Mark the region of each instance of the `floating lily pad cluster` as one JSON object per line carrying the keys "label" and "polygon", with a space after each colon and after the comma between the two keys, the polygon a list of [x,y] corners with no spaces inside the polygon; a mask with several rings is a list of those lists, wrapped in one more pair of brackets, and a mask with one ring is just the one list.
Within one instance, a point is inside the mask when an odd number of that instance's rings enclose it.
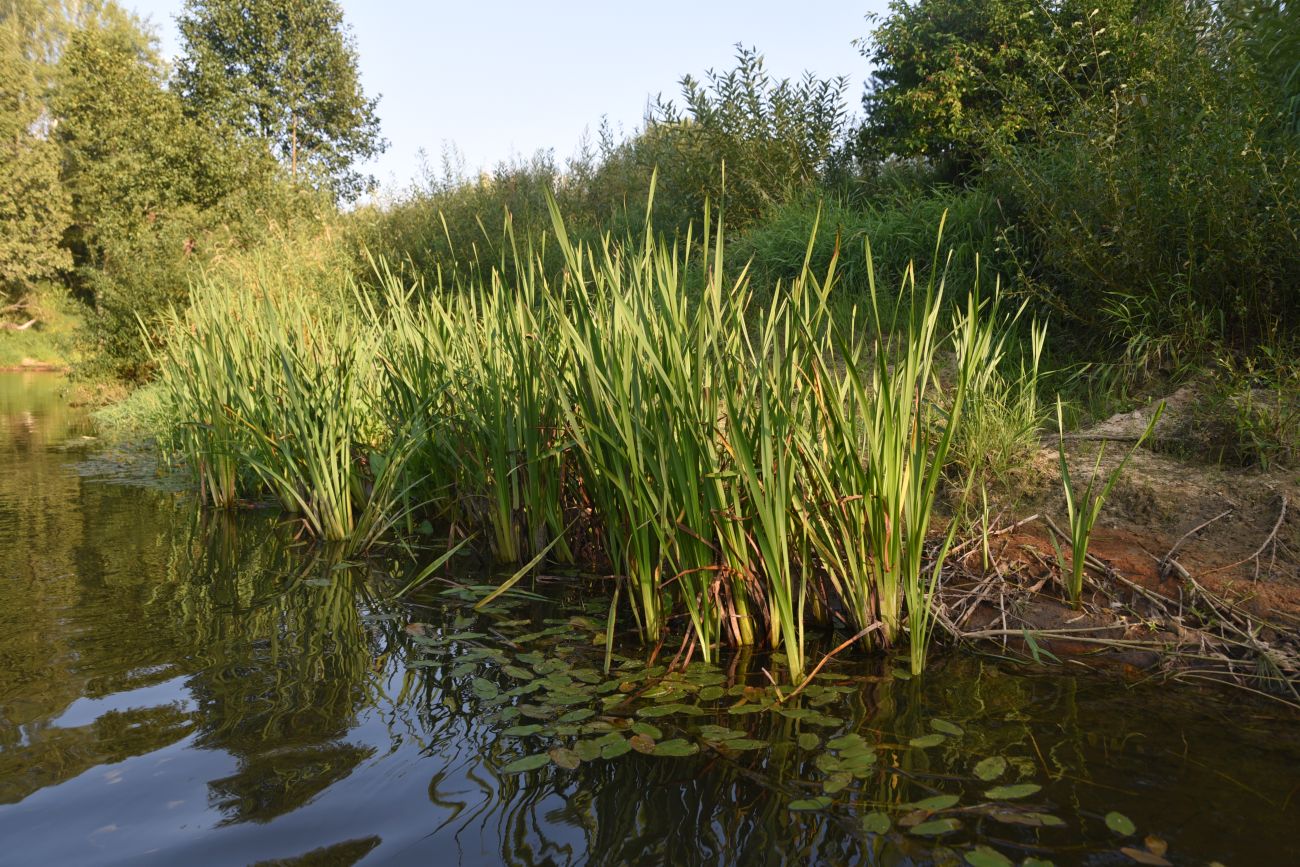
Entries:
{"label": "floating lily pad cluster", "polygon": [[[468,709],[497,729],[512,755],[497,768],[500,774],[569,773],[587,763],[617,760],[623,757],[682,758],[703,754],[765,772],[776,780],[771,787],[793,813],[849,812],[865,838],[950,849],[954,859],[976,867],[1052,864],[1036,855],[1038,835],[1066,827],[1033,777],[1038,767],[1027,759],[994,755],[974,758],[962,744],[965,728],[947,719],[929,719],[923,730],[901,733],[852,728],[840,714],[847,697],[861,692],[862,684],[842,674],[821,673],[790,700],[791,687],[748,682],[718,667],[697,662],[676,666],[613,654],[609,676],[604,675],[604,621],[591,614],[542,620],[510,619],[508,599],[490,617],[460,616],[442,629],[414,622],[405,628],[417,653],[407,661],[411,668],[436,668],[452,682],[443,688],[473,706]],[[1150,837],[1143,848],[1124,846],[1119,850],[1133,863],[1166,864],[1162,842]],[[1019,861],[984,843],[998,826],[1023,829],[1011,847]],[[1112,812],[1101,820],[1114,838],[1132,839],[1138,829],[1123,815]],[[907,802],[900,795],[920,789],[930,794]],[[782,731],[780,737],[756,737],[757,729]]]}

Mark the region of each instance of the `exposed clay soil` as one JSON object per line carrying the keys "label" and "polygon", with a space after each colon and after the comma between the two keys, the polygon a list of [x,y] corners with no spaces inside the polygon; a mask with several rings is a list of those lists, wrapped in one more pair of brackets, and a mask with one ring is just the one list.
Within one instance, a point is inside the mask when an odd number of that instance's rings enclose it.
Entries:
{"label": "exposed clay soil", "polygon": [[[953,590],[984,593],[979,606],[956,604],[959,614],[969,609],[962,632],[1003,633],[1024,629],[1058,631],[1058,640],[1042,643],[1058,654],[1097,653],[1101,644],[1059,640],[1062,630],[1096,638],[1164,642],[1172,646],[1196,644],[1204,635],[1187,624],[1204,625],[1219,618],[1194,617],[1208,598],[1197,586],[1243,614],[1273,645],[1300,646],[1300,472],[1280,469],[1268,472],[1221,467],[1160,451],[1191,437],[1191,396],[1182,390],[1171,396],[1154,436],[1154,451],[1144,447],[1134,455],[1103,508],[1088,550],[1096,560],[1082,611],[1065,605],[1048,518],[1065,528],[1066,504],[1061,488],[1055,439],[1034,460],[1032,494],[1001,515],[1004,528],[1035,513],[1045,516],[991,537],[990,550],[1004,580],[995,583],[957,582]],[[1076,492],[1083,493],[1103,446],[1100,473],[1109,474],[1145,429],[1154,406],[1112,418],[1066,438],[1067,461]],[[1156,608],[1126,581],[1162,596],[1178,616],[1142,618]],[[1159,655],[1137,649],[1110,654],[1140,667],[1154,663]],[[968,550],[963,561],[971,577],[982,574],[982,553],[977,546]]]}

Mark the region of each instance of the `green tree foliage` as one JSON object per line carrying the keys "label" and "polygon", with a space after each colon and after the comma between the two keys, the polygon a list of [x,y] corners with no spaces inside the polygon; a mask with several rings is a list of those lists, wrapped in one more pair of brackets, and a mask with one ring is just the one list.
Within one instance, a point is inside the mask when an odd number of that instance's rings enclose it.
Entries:
{"label": "green tree foliage", "polygon": [[48,135],[50,120],[44,104],[49,73],[44,39],[52,17],[45,5],[24,0],[0,1],[0,228],[0,298],[21,294],[37,281],[52,278],[72,265],[69,255],[58,246],[70,217],[68,197],[59,179],[59,151]]}
{"label": "green tree foliage", "polygon": [[72,197],[72,225],[66,238],[76,263],[75,289],[100,315],[94,334],[102,360],[117,374],[135,378],[146,371],[147,354],[140,338],[139,320],[149,325],[169,307],[185,304],[194,270],[223,251],[249,243],[265,232],[268,220],[289,210],[293,199],[278,188],[276,165],[264,148],[228,138],[199,118],[188,117],[179,94],[167,88],[167,72],[148,35],[133,17],[110,5],[71,34],[59,57],[58,84],[50,104],[57,121],[55,137],[62,150],[64,182]]}
{"label": "green tree foliage", "polygon": [[888,15],[874,19],[877,28],[858,46],[874,67],[864,101],[866,116],[861,143],[871,158],[920,157],[931,161],[945,177],[959,177],[976,168],[990,141],[1016,141],[1031,138],[1080,98],[1121,88],[1133,70],[1112,46],[1131,37],[1144,13],[1142,7],[1158,8],[1164,0],[991,0],[975,3],[964,0],[891,0]]}
{"label": "green tree foliage", "polygon": [[1177,2],[1161,5],[1107,47],[1130,72],[1117,88],[1096,87],[1061,105],[1055,120],[1038,128],[1035,140],[992,145],[989,179],[1021,229],[1027,274],[1055,304],[1096,333],[1122,335],[1132,356],[1143,361],[1175,362],[1219,339],[1248,345],[1300,324],[1300,140],[1285,130],[1275,80],[1250,59],[1214,4]]}
{"label": "green tree foliage", "polygon": [[188,105],[195,113],[241,136],[263,140],[297,179],[301,177],[328,188],[343,199],[354,199],[369,181],[352,166],[381,152],[385,146],[375,111],[378,99],[365,96],[358,76],[356,47],[336,0],[187,0],[184,13],[177,19],[185,51],[178,66],[178,83]]}
{"label": "green tree foliage", "polygon": [[658,162],[665,184],[699,200],[706,196],[724,204],[731,221],[743,225],[813,184],[839,141],[847,120],[845,77],[818,79],[808,72],[798,81],[772,79],[767,73],[761,53],[738,44],[735,68],[725,72],[707,71],[702,82],[687,74],[681,81],[681,107],[670,101],[658,100],[643,139],[637,146]]}

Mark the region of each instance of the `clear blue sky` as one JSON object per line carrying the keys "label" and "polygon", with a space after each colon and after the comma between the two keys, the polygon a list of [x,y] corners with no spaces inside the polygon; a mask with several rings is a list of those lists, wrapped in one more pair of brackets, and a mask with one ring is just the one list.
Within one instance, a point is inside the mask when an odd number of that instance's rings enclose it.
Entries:
{"label": "clear blue sky", "polygon": [[[418,151],[423,147],[436,162],[445,142],[460,148],[470,172],[514,155],[529,155],[540,148],[552,148],[560,159],[573,154],[586,129],[594,136],[603,115],[629,132],[641,122],[648,99],[659,93],[675,97],[682,74],[730,68],[736,42],[757,46],[775,77],[794,77],[807,69],[820,76],[847,75],[850,79],[848,101],[857,110],[867,64],[851,42],[867,33],[866,13],[882,10],[885,0],[806,0],[802,2],[671,0],[640,4],[593,0],[463,2],[453,3],[412,0],[343,0],[344,13],[356,36],[364,88],[383,95],[378,109],[389,150],[368,169],[386,186],[405,186],[419,171]],[[165,54],[173,57],[178,47],[174,21],[182,0],[121,0],[156,26]]]}

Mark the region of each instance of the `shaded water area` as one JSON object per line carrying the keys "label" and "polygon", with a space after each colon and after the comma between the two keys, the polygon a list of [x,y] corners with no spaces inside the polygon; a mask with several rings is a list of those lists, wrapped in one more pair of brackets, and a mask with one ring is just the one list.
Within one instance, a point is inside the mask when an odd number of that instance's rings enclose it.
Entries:
{"label": "shaded water area", "polygon": [[85,415],[66,406],[54,375],[0,374],[0,863],[9,864],[636,864],[959,864],[1042,863],[1095,865],[1149,863],[1250,865],[1300,863],[1300,728],[1287,710],[1229,694],[1094,675],[1068,666],[1028,670],[988,658],[939,654],[924,678],[906,679],[886,660],[835,662],[797,699],[777,706],[762,669],[778,672],[780,663],[757,653],[667,676],[662,659],[648,668],[636,647],[620,645],[613,679],[600,675],[607,596],[576,580],[535,586],[549,601],[515,593],[476,613],[478,574],[389,603],[415,567],[395,556],[359,563],[294,543],[293,527],[266,513],[208,514],[138,461],[125,463],[94,441]]}

